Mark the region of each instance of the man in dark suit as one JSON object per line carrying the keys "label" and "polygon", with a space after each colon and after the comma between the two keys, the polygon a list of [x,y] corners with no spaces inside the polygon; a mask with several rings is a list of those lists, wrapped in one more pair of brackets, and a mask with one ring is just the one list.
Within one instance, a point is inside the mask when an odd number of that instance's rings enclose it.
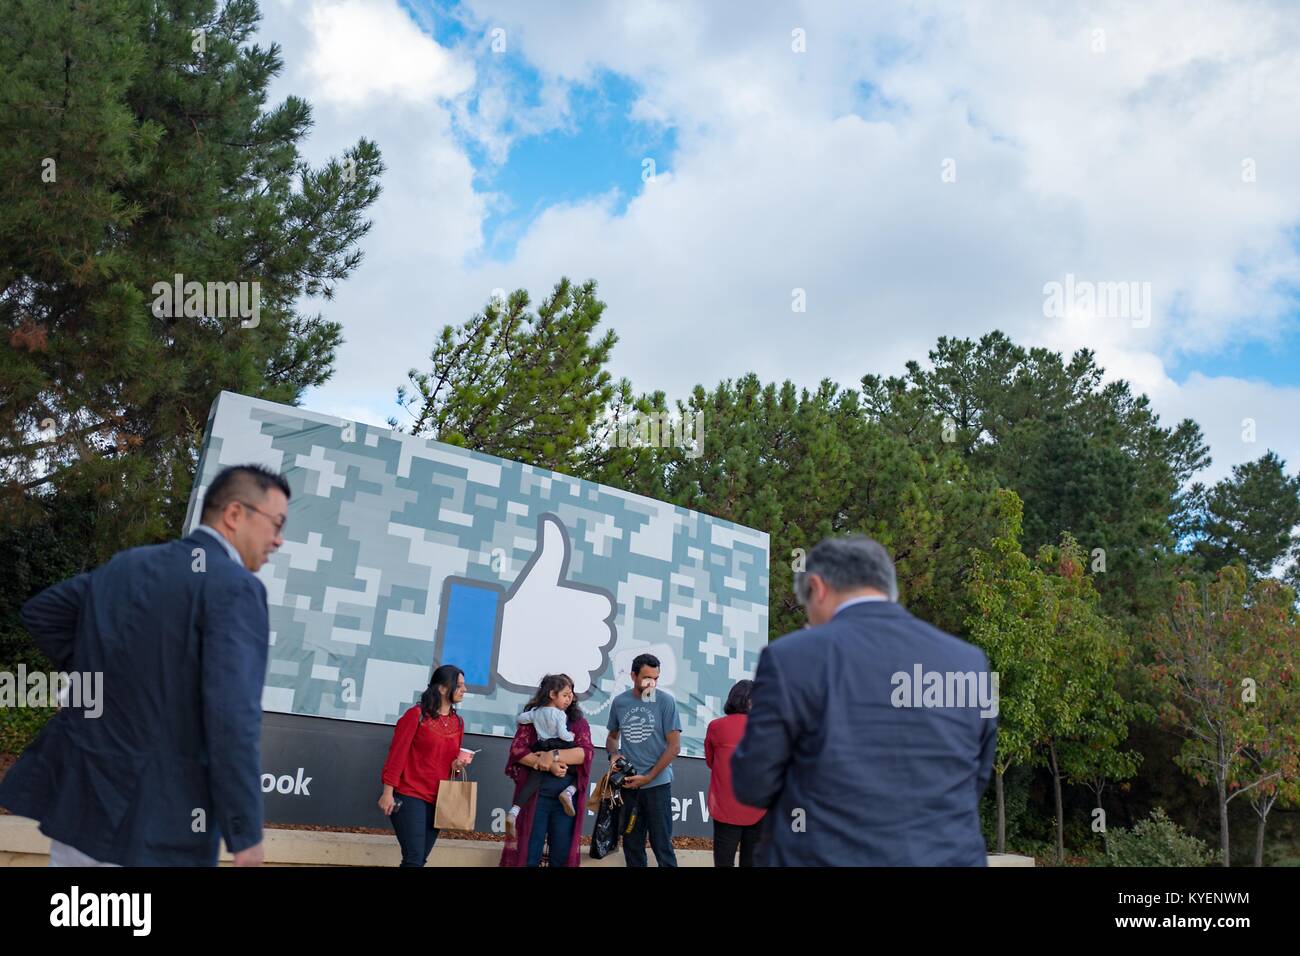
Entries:
{"label": "man in dark suit", "polygon": [[898,605],[894,566],[883,546],[867,537],[826,539],[810,551],[795,583],[796,596],[808,614],[809,628],[771,642],[759,658],[746,733],[732,760],[732,783],[738,800],[767,811],[756,863],[771,866],[984,866],[988,862],[977,807],[991,774],[996,742],[996,680],[982,651],[919,620]]}
{"label": "man in dark suit", "polygon": [[0,782],[0,806],[40,821],[40,831],[52,839],[51,865],[216,865],[222,836],[237,865],[259,865],[263,860],[260,750],[261,704],[269,637],[266,589],[254,573],[281,544],[290,490],[283,477],[254,465],[222,470],[206,491],[200,527],[182,540],[123,551],[101,567],[52,586],[29,600],[22,609],[23,622],[57,670],[103,674],[103,711],[97,718],[73,706],[60,709]]}

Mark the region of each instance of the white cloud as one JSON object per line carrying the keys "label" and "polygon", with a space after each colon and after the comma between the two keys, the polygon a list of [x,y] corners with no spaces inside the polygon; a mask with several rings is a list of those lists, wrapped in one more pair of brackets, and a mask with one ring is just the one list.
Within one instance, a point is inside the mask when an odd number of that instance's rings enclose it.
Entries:
{"label": "white cloud", "polygon": [[421,30],[392,0],[318,0],[305,11],[312,42],[304,57],[307,74],[313,82],[312,101],[381,108],[392,98],[414,103],[454,97],[470,89],[475,79],[473,66],[443,47]]}
{"label": "white cloud", "polygon": [[[457,129],[483,149],[489,163],[499,165],[505,162],[511,148],[517,140],[559,129],[572,130],[576,128],[569,101],[569,85],[554,78],[546,78],[535,92],[526,88],[522,80],[508,69],[505,63],[492,56],[486,62],[473,96],[460,98],[455,105]],[[537,102],[530,101],[534,92]]]}
{"label": "white cloud", "polygon": [[1173,421],[1189,416],[1198,423],[1206,435],[1214,461],[1197,479],[1211,485],[1230,473],[1232,465],[1255,459],[1271,449],[1286,461],[1288,474],[1295,474],[1300,468],[1300,432],[1294,425],[1300,418],[1300,388],[1276,385],[1226,376],[1209,376],[1194,372],[1178,387],[1152,390],[1152,403]]}
{"label": "white cloud", "polygon": [[314,165],[339,154],[363,136],[378,142],[387,169],[381,181],[382,193],[369,214],[374,226],[363,243],[364,261],[330,301],[304,301],[299,308],[343,323],[345,341],[338,354],[334,380],[306,395],[304,403],[315,410],[381,425],[395,411],[394,395],[409,366],[424,364],[439,324],[464,317],[461,308],[443,313],[440,302],[448,296],[449,277],[460,277],[463,261],[482,247],[482,225],[490,198],[474,190],[474,168],[453,130],[452,112],[475,74],[461,53],[443,48],[415,26],[394,0],[340,3],[335,0],[284,0],[265,6],[259,42],[279,42],[286,70],[271,86],[272,103],[292,94],[305,97],[313,106],[313,129],[299,149]]}
{"label": "white cloud", "polygon": [[[1205,381],[1180,389],[1164,371],[1175,357],[1270,335],[1294,306],[1283,283],[1300,275],[1292,231],[1300,213],[1300,186],[1282,172],[1300,160],[1288,90],[1300,84],[1296,29],[1281,6],[1205,5],[1191,12],[1171,3],[1143,8],[981,4],[880,15],[853,5],[757,6],[741,18],[716,5],[692,7],[673,20],[656,4],[648,17],[599,3],[564,18],[483,2],[498,20],[516,20],[526,54],[543,71],[582,80],[601,68],[629,71],[645,88],[636,110],[676,125],[681,144],[671,181],[654,183],[618,217],[598,203],[560,208],[538,219],[516,247],[518,279],[536,289],[560,272],[598,277],[622,340],[616,362],[640,385],[683,393],[692,383],[747,372],[811,383],[824,374],[850,386],[865,371],[897,372],[906,357],[922,358],[939,335],[977,335],[998,326],[1026,344],[1094,348],[1109,370],[1149,392],[1166,420],[1208,405]],[[1071,272],[1091,281],[1149,281],[1156,313],[1148,329],[1129,322],[1049,320],[1042,315],[1042,286]],[[877,88],[889,122],[860,120],[851,91],[862,82]],[[1252,451],[1215,426],[1216,469]],[[1243,389],[1222,381],[1223,389],[1256,402],[1267,385]],[[807,290],[808,313],[789,311],[793,287]],[[789,30],[804,27],[808,53],[790,51]],[[957,183],[940,182],[940,161],[956,159]],[[1243,183],[1242,159],[1273,172]],[[1097,28],[1105,29],[1105,52],[1093,52]]]}
{"label": "white cloud", "polygon": [[[608,323],[620,333],[613,371],[673,395],[749,371],[811,385],[824,375],[850,386],[865,372],[899,373],[906,358],[922,358],[939,335],[975,336],[999,327],[1024,344],[1095,348],[1102,364],[1144,390],[1167,422],[1191,413],[1210,435],[1217,469],[1287,444],[1281,427],[1299,407],[1295,389],[1197,376],[1180,386],[1165,371],[1173,360],[1275,335],[1294,304],[1286,289],[1300,274],[1293,229],[1300,218],[1300,144],[1292,106],[1300,80],[1300,27],[1283,4],[1093,4],[983,3],[868,9],[857,3],[748,3],[743,14],[721,4],[469,4],[470,41],[450,52],[419,32],[395,2],[339,3],[317,0],[264,34],[283,43],[287,62],[303,64],[294,90],[317,104],[316,143],[335,151],[363,134],[377,139],[390,166],[363,267],[326,311],[346,324],[337,376],[319,400],[391,414],[391,394],[410,364],[422,365],[439,326],[468,319],[494,287],[526,287],[539,299],[560,275],[600,281]],[[568,89],[604,70],[627,76],[641,91],[633,116],[673,126],[679,146],[669,169],[619,212],[608,194],[546,210],[523,232],[510,262],[476,264],[491,196],[475,190],[473,169],[452,125],[500,163],[518,137],[582,121],[569,113]],[[1124,321],[1044,318],[1042,285],[1069,273],[1086,280],[1151,282],[1155,313],[1146,329]],[[497,25],[506,30],[509,57],[521,58],[541,76],[542,98],[530,103],[505,61],[466,61]],[[1241,443],[1239,420],[1258,404],[1259,448]],[[808,312],[791,312],[791,292],[806,289]],[[790,32],[805,29],[807,53],[791,51]],[[956,160],[957,182],[940,181],[943,159]],[[1245,159],[1255,162],[1256,182],[1242,182]],[[1092,49],[1097,29],[1105,30],[1105,50]]]}

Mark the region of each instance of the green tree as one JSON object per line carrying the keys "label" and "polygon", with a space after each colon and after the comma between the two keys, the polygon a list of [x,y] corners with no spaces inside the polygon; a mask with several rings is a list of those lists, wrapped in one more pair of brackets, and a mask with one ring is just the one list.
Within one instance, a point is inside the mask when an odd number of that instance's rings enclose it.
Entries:
{"label": "green tree", "polygon": [[1119,691],[1119,676],[1128,649],[1122,635],[1100,611],[1098,595],[1084,569],[1084,554],[1076,541],[1066,533],[1057,547],[1042,547],[1032,562],[1019,547],[1020,504],[1014,492],[1004,491],[1002,504],[1010,519],[1007,533],[995,540],[990,549],[975,553],[967,585],[972,610],[966,626],[970,639],[985,650],[999,678],[999,737],[994,769],[998,813],[997,852],[1005,852],[1004,774],[1013,766],[1046,765],[1052,778],[1058,865],[1064,861],[1064,781],[1087,783],[1099,799],[1107,781],[1131,776],[1137,767],[1137,754],[1119,749],[1126,738],[1130,709]]}
{"label": "green tree", "polygon": [[1106,382],[1092,352],[1082,349],[1068,359],[1045,348],[1023,349],[998,331],[977,340],[940,338],[929,356],[932,369],[908,361],[904,377],[866,376],[862,381],[870,410],[896,434],[932,436],[935,431],[964,457],[974,473],[990,475],[1001,486],[1015,490],[1024,504],[1023,550],[1032,555],[1068,531],[1077,538],[1099,572],[1104,561],[1105,574],[1096,580],[1107,613],[1130,623],[1163,609],[1171,598],[1172,569],[1179,564],[1172,526],[1186,507],[1179,490],[1209,459],[1199,428],[1188,419],[1171,428],[1162,427],[1145,396],[1134,396],[1125,381]]}
{"label": "green tree", "polygon": [[1203,867],[1213,864],[1213,853],[1198,838],[1185,832],[1169,818],[1162,807],[1156,806],[1150,817],[1135,824],[1131,829],[1117,827],[1107,849],[1108,865],[1120,867]]}
{"label": "green tree", "polygon": [[[13,523],[52,521],[51,499],[65,494],[102,503],[83,542],[87,566],[116,550],[174,533],[181,523],[196,459],[196,440],[213,399],[222,388],[288,403],[329,377],[341,330],[337,324],[295,310],[303,295],[329,297],[362,258],[357,244],[370,226],[363,213],[377,197],[382,166],[377,148],[363,138],[339,160],[312,169],[296,149],[312,124],[309,105],[294,96],[266,110],[267,88],[282,66],[278,48],[249,42],[260,16],[254,0],[124,0],[55,4],[31,0],[0,0],[0,125],[0,320],[7,346],[0,349],[0,505]],[[188,315],[166,308],[156,284],[171,284],[178,273],[187,282],[245,284],[245,303],[259,302],[258,316],[232,314],[201,296]]]}
{"label": "green tree", "polygon": [[598,299],[594,280],[577,287],[563,277],[535,313],[528,312],[529,296],[525,290],[516,290],[505,302],[490,300],[484,310],[459,327],[444,325],[430,358],[430,372],[409,371],[410,386],[398,388],[398,404],[411,416],[410,433],[567,473],[582,473],[605,466],[615,423],[610,411],[632,405],[630,386],[625,380],[615,384],[604,367],[617,338],[612,330],[593,338],[606,305]]}
{"label": "green tree", "polygon": [[965,627],[970,640],[985,651],[992,670],[999,675],[998,741],[993,770],[997,814],[996,853],[1006,853],[1006,801],[1004,779],[1011,767],[1033,765],[1036,745],[1044,736],[1042,701],[1050,669],[1048,622],[1043,610],[1047,602],[1046,580],[1020,548],[1021,504],[1013,491],[1000,492],[998,502],[1007,519],[1007,532],[993,540],[986,550],[974,550],[966,584],[971,611]]}
{"label": "green tree", "polygon": [[[1001,525],[991,481],[974,479],[951,447],[894,436],[869,417],[858,393],[825,380],[814,390],[762,382],[751,374],[706,391],[701,385],[671,407],[661,391],[635,396],[626,379],[614,384],[605,368],[616,340],[614,332],[596,333],[604,308],[591,281],[578,288],[563,279],[534,316],[527,312],[528,296],[521,289],[457,327],[444,327],[432,355],[430,373],[413,371],[397,395],[413,433],[556,470],[764,530],[770,534],[770,633],[775,637],[802,627],[805,617],[793,598],[793,572],[799,556],[826,535],[858,532],[873,535],[894,553],[902,598],[927,619],[957,629],[966,615],[961,584],[971,548],[988,543]],[[636,417],[664,415],[673,423],[690,422],[686,436],[632,447],[616,435]]]}
{"label": "green tree", "polygon": [[1133,693],[1134,661],[1133,648],[1124,632],[1111,625],[1105,635],[1108,652],[1105,670],[1098,670],[1097,700],[1092,709],[1082,715],[1079,731],[1075,738],[1062,740],[1060,744],[1061,762],[1069,782],[1086,788],[1094,797],[1094,829],[1100,828],[1104,852],[1109,852],[1109,829],[1104,801],[1105,790],[1113,783],[1120,783],[1122,791],[1129,788],[1128,780],[1136,776],[1143,762],[1143,755],[1138,749],[1123,749],[1130,738],[1130,727],[1136,718],[1150,719],[1149,708]]}
{"label": "green tree", "polygon": [[1197,538],[1192,548],[1212,574],[1231,562],[1239,561],[1256,577],[1269,576],[1279,562],[1296,551],[1297,539],[1293,532],[1300,523],[1300,476],[1286,476],[1284,462],[1271,450],[1258,459],[1233,467],[1231,476],[1223,479],[1207,490],[1199,483],[1192,486],[1189,497],[1196,509],[1191,532]]}
{"label": "green tree", "polygon": [[1040,548],[1037,570],[1045,576],[1043,612],[1048,620],[1048,660],[1044,662],[1040,701],[1043,724],[1039,747],[1046,752],[1046,763],[1052,778],[1055,810],[1057,863],[1065,862],[1063,781],[1085,782],[1099,799],[1108,779],[1132,777],[1139,760],[1137,753],[1120,749],[1128,734],[1128,721],[1132,710],[1119,690],[1119,679],[1129,650],[1123,632],[1100,612],[1098,595],[1084,569],[1084,554],[1074,538],[1065,532],[1058,548]]}
{"label": "green tree", "polygon": [[[960,628],[966,612],[961,584],[972,547],[985,546],[1005,523],[995,503],[995,487],[972,479],[962,462],[945,447],[911,442],[891,434],[868,416],[858,393],[824,380],[816,390],[797,390],[791,382],[762,384],[753,374],[706,392],[698,386],[682,410],[700,420],[704,437],[698,456],[673,448],[658,450],[663,497],[671,502],[766,531],[771,535],[770,622],[773,637],[801,628],[806,621],[793,596],[793,576],[806,552],[825,536],[862,532],[880,541],[895,559],[901,601],[939,627]],[[624,486],[651,495],[650,488]]]}

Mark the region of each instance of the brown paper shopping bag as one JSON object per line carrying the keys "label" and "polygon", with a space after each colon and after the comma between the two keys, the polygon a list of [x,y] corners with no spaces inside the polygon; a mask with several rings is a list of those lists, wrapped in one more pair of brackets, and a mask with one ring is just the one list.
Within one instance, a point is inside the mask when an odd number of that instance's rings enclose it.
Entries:
{"label": "brown paper shopping bag", "polygon": [[477,783],[466,779],[458,779],[454,777],[440,782],[436,801],[434,826],[440,829],[473,830],[475,825],[477,800]]}
{"label": "brown paper shopping bag", "polygon": [[587,809],[594,812],[598,810],[605,795],[609,787],[609,780],[610,776],[614,771],[611,765],[590,795],[586,805]]}

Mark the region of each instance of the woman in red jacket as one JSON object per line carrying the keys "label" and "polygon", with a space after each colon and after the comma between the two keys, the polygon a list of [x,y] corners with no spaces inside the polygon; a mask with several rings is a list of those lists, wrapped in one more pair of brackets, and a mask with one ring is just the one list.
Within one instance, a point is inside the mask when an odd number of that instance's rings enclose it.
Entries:
{"label": "woman in red jacket", "polygon": [[436,669],[419,703],[407,710],[397,722],[388,756],[382,771],[383,790],[378,806],[390,818],[401,848],[401,867],[424,867],[440,831],[434,826],[436,800],[439,783],[465,767],[459,755],[462,743],[464,724],[455,707],[466,693],[463,672],[455,665],[445,664]]}
{"label": "woman in red jacket", "polygon": [[714,822],[713,848],[715,867],[733,867],[738,846],[741,867],[752,867],[762,819],[766,811],[742,804],[735,797],[731,784],[731,758],[745,733],[753,684],[752,680],[741,680],[731,690],[724,708],[724,716],[714,720],[708,725],[705,741],[706,763],[712,771],[708,794],[708,811]]}

